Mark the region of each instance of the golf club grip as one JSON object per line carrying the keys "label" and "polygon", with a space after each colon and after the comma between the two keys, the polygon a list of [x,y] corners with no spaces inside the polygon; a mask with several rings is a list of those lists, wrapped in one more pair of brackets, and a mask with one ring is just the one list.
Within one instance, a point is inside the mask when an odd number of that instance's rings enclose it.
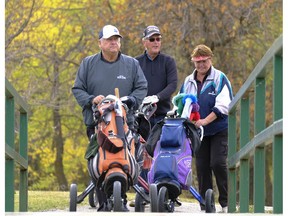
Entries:
{"label": "golf club grip", "polygon": [[115,88],[115,95],[118,99],[119,97],[119,89],[117,88]]}

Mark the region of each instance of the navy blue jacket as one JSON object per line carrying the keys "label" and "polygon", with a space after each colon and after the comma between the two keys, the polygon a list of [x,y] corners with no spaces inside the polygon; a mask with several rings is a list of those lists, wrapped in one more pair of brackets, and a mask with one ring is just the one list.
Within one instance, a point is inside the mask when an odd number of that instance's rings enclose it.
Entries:
{"label": "navy blue jacket", "polygon": [[233,98],[233,94],[232,89],[230,82],[224,73],[218,70],[211,66],[211,70],[203,84],[201,91],[197,94],[198,90],[197,84],[195,79],[196,71],[195,69],[192,74],[186,77],[185,81],[180,90],[180,93],[192,94],[197,96],[200,109],[199,111],[201,119],[203,119],[207,116],[213,111],[216,115],[217,119],[212,122],[204,127],[204,135],[207,136],[213,135],[223,130],[228,128],[228,110],[230,102]]}
{"label": "navy blue jacket", "polygon": [[135,58],[139,61],[139,62],[148,83],[148,91],[147,96],[158,95],[159,101],[157,104],[157,109],[155,113],[157,115],[165,115],[171,108],[171,96],[175,91],[177,87],[177,82],[178,80],[176,64],[174,59],[170,56],[161,53],[152,61],[147,55],[146,50],[145,53]]}

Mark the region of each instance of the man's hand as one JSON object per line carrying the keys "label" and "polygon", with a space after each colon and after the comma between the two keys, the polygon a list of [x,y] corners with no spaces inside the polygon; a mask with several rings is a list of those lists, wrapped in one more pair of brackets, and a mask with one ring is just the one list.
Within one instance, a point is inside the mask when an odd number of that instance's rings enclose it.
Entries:
{"label": "man's hand", "polygon": [[134,97],[132,96],[125,96],[123,97],[122,97],[119,99],[123,102],[121,103],[125,103],[129,109],[133,108],[136,104],[136,101]]}
{"label": "man's hand", "polygon": [[151,95],[153,96],[149,96],[145,97],[142,103],[145,104],[151,104],[149,103],[153,104],[158,102],[159,100],[158,96],[156,95]]}
{"label": "man's hand", "polygon": [[99,95],[97,96],[93,99],[92,103],[97,105],[98,104],[104,99],[104,96],[103,95]]}

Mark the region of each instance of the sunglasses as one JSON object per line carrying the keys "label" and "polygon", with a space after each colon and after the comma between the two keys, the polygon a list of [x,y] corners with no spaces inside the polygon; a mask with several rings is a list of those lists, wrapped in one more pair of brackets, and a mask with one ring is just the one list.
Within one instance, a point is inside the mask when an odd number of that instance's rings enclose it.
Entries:
{"label": "sunglasses", "polygon": [[149,40],[150,42],[154,42],[156,39],[157,42],[161,41],[161,38],[149,38]]}

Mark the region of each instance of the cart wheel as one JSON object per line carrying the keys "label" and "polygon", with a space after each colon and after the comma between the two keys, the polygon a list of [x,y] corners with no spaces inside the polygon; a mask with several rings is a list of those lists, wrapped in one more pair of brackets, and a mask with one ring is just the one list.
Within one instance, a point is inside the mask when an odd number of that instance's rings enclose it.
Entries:
{"label": "cart wheel", "polygon": [[118,212],[122,211],[122,206],[121,189],[121,183],[119,181],[115,181],[113,185],[113,210],[114,212]]}
{"label": "cart wheel", "polygon": [[96,207],[98,204],[98,199],[96,191],[96,189],[93,189],[89,194],[89,203],[91,207]]}
{"label": "cart wheel", "polygon": [[[145,205],[144,200],[140,194],[138,193],[136,193],[135,202],[135,212],[145,212]],[[146,192],[144,190],[141,186],[140,188],[141,192],[144,193]]]}
{"label": "cart wheel", "polygon": [[69,211],[74,212],[76,212],[77,208],[77,185],[75,184],[71,184],[70,189],[70,202]]}
{"label": "cart wheel", "polygon": [[212,189],[208,189],[205,194],[205,205],[206,213],[215,213],[216,211],[214,196],[213,190]]}
{"label": "cart wheel", "polygon": [[165,186],[162,186],[159,191],[158,200],[158,211],[161,212],[168,212],[168,208],[167,208],[169,196],[167,189]]}
{"label": "cart wheel", "polygon": [[153,183],[153,184],[150,185],[149,192],[150,204],[150,208],[151,212],[157,212],[158,206],[158,196],[157,185]]}

